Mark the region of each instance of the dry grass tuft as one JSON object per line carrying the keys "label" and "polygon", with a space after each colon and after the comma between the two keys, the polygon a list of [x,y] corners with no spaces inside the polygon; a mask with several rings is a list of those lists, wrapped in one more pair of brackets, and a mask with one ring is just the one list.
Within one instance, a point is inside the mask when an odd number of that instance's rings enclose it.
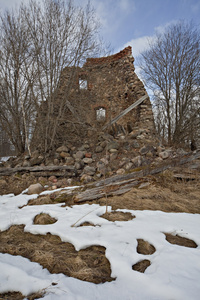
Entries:
{"label": "dry grass tuft", "polygon": [[108,212],[102,215],[101,216],[101,217],[113,222],[116,221],[127,221],[131,220],[136,217],[134,216],[130,213],[128,212],[112,211],[113,212]]}
{"label": "dry grass tuft", "polygon": [[149,255],[153,254],[156,250],[154,246],[148,242],[143,240],[144,239],[137,239],[138,244],[137,248],[137,252],[140,254]]}
{"label": "dry grass tuft", "polygon": [[9,227],[9,229],[0,233],[0,253],[8,253],[12,255],[20,255],[40,264],[45,268],[46,268],[52,273],[62,273],[70,277],[78,278],[78,279],[90,282],[96,283],[96,284],[114,280],[111,276],[110,264],[108,260],[105,256],[105,248],[101,246],[92,246],[82,250],[76,251],[73,245],[69,243],[62,242],[60,238],[57,236],[49,234],[45,235],[34,235],[24,231],[24,225],[17,225]]}
{"label": "dry grass tuft", "polygon": [[34,293],[26,297],[19,292],[9,292],[1,294],[0,295],[0,300],[22,300],[26,298],[27,300],[31,300],[40,299],[44,296],[44,292],[40,292]]}
{"label": "dry grass tuft", "polygon": [[24,296],[19,292],[8,292],[6,293],[0,294],[0,300],[23,300],[24,298]]}
{"label": "dry grass tuft", "polygon": [[144,273],[147,268],[151,265],[151,262],[150,261],[145,259],[145,260],[140,261],[132,266],[132,268],[134,271],[138,271],[139,272]]}
{"label": "dry grass tuft", "polygon": [[[113,210],[121,209],[140,210],[151,210],[155,211],[158,210],[166,212],[175,212],[196,213],[200,214],[200,180],[195,180],[186,182],[178,180],[172,176],[172,173],[165,173],[164,178],[162,175],[152,176],[148,176],[148,180],[150,184],[146,189],[140,189],[135,187],[125,194],[124,195],[116,196],[109,198],[109,204]],[[91,202],[96,203],[101,205],[105,205],[105,197],[96,201]]]}
{"label": "dry grass tuft", "polygon": [[43,225],[52,224],[57,222],[57,219],[56,219],[52,217],[48,214],[44,213],[40,213],[39,215],[35,216],[34,220],[33,221],[34,224]]}
{"label": "dry grass tuft", "polygon": [[95,227],[95,225],[91,223],[86,221],[86,222],[81,223],[78,227],[88,226],[92,226]]}
{"label": "dry grass tuft", "polygon": [[166,237],[166,239],[169,243],[174,244],[181,246],[193,248],[197,248],[197,244],[194,241],[184,237],[182,237],[178,235],[173,235],[169,233],[164,233]]}

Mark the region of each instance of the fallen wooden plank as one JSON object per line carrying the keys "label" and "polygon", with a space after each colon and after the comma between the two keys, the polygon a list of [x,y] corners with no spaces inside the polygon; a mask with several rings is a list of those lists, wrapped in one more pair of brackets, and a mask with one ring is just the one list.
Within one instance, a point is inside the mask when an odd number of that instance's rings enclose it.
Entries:
{"label": "fallen wooden plank", "polygon": [[84,191],[76,193],[73,198],[75,202],[81,202],[95,200],[99,199],[103,197],[108,196],[120,195],[130,191],[132,187],[136,186],[140,183],[139,179],[140,180],[149,175],[153,175],[161,173],[164,171],[173,167],[185,164],[194,160],[200,158],[200,151],[195,154],[189,154],[184,157],[172,159],[168,162],[164,162],[162,165],[155,168],[145,167],[145,169],[136,172],[132,172],[128,174],[115,176],[101,180],[100,181],[91,183],[84,186]]}
{"label": "fallen wooden plank", "polygon": [[146,99],[148,98],[148,95],[145,95],[139,99],[123,111],[107,124],[103,126],[105,127],[101,128],[104,130],[108,127],[115,123],[121,118],[124,116],[134,108],[138,106],[140,104]]}
{"label": "fallen wooden plank", "polygon": [[192,174],[174,174],[173,177],[177,179],[189,181],[190,180],[196,180],[200,178],[200,177],[196,176]]}
{"label": "fallen wooden plank", "polygon": [[65,172],[69,172],[71,174],[76,173],[76,170],[74,166],[37,166],[33,167],[24,167],[8,168],[2,167],[4,168],[0,168],[0,176],[6,176],[17,173],[33,172],[35,176],[38,173],[43,172],[43,173],[45,177],[45,173],[51,174],[51,175],[53,174],[49,172],[63,171],[65,174]]}

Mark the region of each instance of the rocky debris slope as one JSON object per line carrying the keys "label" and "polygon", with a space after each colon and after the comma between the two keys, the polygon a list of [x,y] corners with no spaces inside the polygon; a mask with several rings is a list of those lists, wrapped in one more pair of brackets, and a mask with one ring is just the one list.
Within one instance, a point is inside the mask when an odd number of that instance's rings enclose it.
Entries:
{"label": "rocky debris slope", "polygon": [[[11,157],[8,161],[0,164],[0,192],[2,193],[6,190],[6,186],[10,183],[10,176],[6,179],[4,175],[6,171],[11,170],[13,174],[11,177],[18,182],[18,186],[24,188],[29,187],[21,183],[27,181],[29,184],[38,182],[44,186],[46,185],[50,188],[54,189],[74,184],[87,183],[106,177],[110,177],[114,175],[122,175],[133,171],[137,171],[146,166],[155,167],[164,161],[187,154],[186,150],[180,149],[166,148],[159,145],[158,141],[153,141],[149,138],[147,129],[133,131],[127,135],[120,134],[115,138],[111,135],[104,133],[99,134],[97,144],[90,141],[86,142],[78,147],[71,146],[69,143],[58,147],[55,152],[49,155],[45,155],[37,150],[33,152],[31,156],[25,155],[15,158]],[[71,174],[65,170],[74,170]]]}

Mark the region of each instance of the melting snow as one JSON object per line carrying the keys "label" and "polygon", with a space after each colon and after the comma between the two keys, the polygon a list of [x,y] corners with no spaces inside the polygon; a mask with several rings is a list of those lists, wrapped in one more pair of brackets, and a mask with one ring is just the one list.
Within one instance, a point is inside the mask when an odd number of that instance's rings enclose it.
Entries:
{"label": "melting snow", "polygon": [[[63,241],[72,243],[77,250],[93,245],[100,245],[106,247],[106,256],[110,262],[112,271],[111,276],[116,277],[115,281],[97,285],[68,277],[62,274],[51,274],[40,265],[20,256],[12,256],[8,254],[0,254],[0,294],[9,291],[18,291],[25,295],[44,289],[46,293],[43,299],[48,300],[66,299],[73,300],[92,300],[96,299],[113,300],[178,300],[199,299],[200,291],[200,215],[196,214],[176,213],[166,213],[158,211],[143,211],[121,210],[130,213],[136,217],[129,221],[118,221],[112,222],[100,217],[105,211],[105,207],[94,204],[76,205],[72,207],[62,207],[62,204],[29,206],[20,207],[26,204],[30,199],[37,198],[37,195],[27,195],[23,193],[17,196],[12,194],[0,196],[0,231],[6,230],[12,225],[25,224],[25,231],[35,234],[45,234],[49,232],[60,237]],[[171,244],[166,241],[164,232],[181,235],[195,241],[198,247],[194,249]],[[137,239],[145,239],[157,249],[153,255],[145,255],[137,253]],[[57,219],[56,223],[48,225],[33,225],[34,216],[41,213],[46,213]],[[132,270],[132,265],[144,259],[151,260],[151,264],[146,270],[144,274]],[[99,226],[78,226],[84,222],[89,222]]]}

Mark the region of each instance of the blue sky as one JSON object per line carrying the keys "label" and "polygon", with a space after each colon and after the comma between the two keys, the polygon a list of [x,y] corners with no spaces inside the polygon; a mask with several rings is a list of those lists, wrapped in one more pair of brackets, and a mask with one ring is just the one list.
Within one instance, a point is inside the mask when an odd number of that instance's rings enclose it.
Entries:
{"label": "blue sky", "polygon": [[[131,44],[133,51],[133,56],[137,57],[141,51],[147,47],[147,37],[150,39],[154,37],[156,30],[162,30],[169,24],[181,20],[193,21],[197,25],[200,27],[200,0],[90,0],[91,5],[95,8],[98,17],[102,24],[101,34],[106,42],[110,43],[114,53],[117,52],[126,46]],[[11,8],[20,3],[20,0],[0,0],[0,10],[2,11],[7,8]],[[75,4],[85,5],[88,0],[74,0]],[[24,2],[28,2],[28,0],[24,0]]]}

